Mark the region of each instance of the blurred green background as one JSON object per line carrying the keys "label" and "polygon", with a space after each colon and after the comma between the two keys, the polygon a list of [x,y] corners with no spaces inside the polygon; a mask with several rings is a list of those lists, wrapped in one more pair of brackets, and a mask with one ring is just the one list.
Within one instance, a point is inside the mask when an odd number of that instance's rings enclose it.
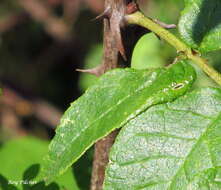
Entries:
{"label": "blurred green background", "polygon": [[[101,63],[102,55],[102,21],[90,21],[103,10],[103,0],[1,0],[0,5],[0,83],[2,94],[0,101],[0,165],[0,189],[5,190],[28,189],[39,190],[85,190],[89,189],[93,154],[93,147],[68,171],[48,187],[42,182],[35,184],[24,184],[29,181],[35,181],[38,177],[41,161],[47,151],[47,147],[62,114],[74,100],[80,96],[88,87],[96,82],[97,78],[91,75],[76,72],[76,68],[91,68]],[[140,39],[135,48],[132,58],[132,67],[139,69],[161,67],[172,63],[177,54],[174,48],[159,39],[153,34],[146,34]],[[138,0],[142,10],[149,16],[167,23],[177,23],[183,7],[183,1],[171,0]],[[204,86],[216,86],[206,75],[196,68],[198,73],[198,78],[193,88],[198,88]],[[221,53],[219,51],[204,55],[217,70],[221,71]],[[179,35],[174,28],[172,32]]]}

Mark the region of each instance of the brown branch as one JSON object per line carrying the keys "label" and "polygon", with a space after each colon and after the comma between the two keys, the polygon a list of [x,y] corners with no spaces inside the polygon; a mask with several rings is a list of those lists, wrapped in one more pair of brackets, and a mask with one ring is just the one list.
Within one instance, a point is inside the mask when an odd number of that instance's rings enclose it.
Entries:
{"label": "brown branch", "polygon": [[93,74],[97,76],[99,76],[103,74],[107,71],[117,67],[119,67],[119,51],[124,58],[126,57],[124,47],[122,42],[121,33],[121,27],[123,23],[123,19],[126,11],[126,0],[106,0],[105,3],[105,7],[104,14],[101,15],[104,19],[104,46],[103,44],[104,51],[103,60],[102,64],[95,68],[87,70],[77,70],[80,71],[87,72]]}
{"label": "brown branch", "polygon": [[[120,35],[115,33],[116,32],[112,26],[115,27],[120,27],[120,25],[116,26],[116,25],[120,23],[122,18],[117,16],[116,12],[115,12],[115,16],[113,12],[113,11],[116,11],[121,15],[123,16],[125,12],[125,1],[123,0],[106,0],[105,3],[105,8],[106,12],[107,12],[111,11],[111,15],[105,15],[109,18],[104,17],[104,40],[103,49],[104,47],[103,63],[99,66],[96,68],[89,71],[87,72],[94,74],[98,75],[97,76],[101,75],[108,70],[115,68],[119,66],[118,61],[119,56],[118,43],[118,38],[116,38],[116,35]],[[93,168],[91,183],[91,190],[102,190],[103,182],[104,181],[105,169],[108,162],[108,155],[111,147],[114,142],[117,132],[115,131],[110,134],[105,138],[97,142],[95,146],[95,151],[94,155]]]}
{"label": "brown branch", "polygon": [[[135,3],[131,7],[131,0],[105,0],[105,12],[97,18],[104,17],[104,42],[103,46],[104,50],[103,60],[101,65],[95,68],[83,71],[99,76],[111,69],[115,68],[120,67],[122,61],[124,66],[129,64],[134,46],[139,38],[148,31],[140,27],[130,27],[128,28],[124,22],[124,18],[125,14],[129,11],[134,11],[135,8],[137,8]],[[95,146],[95,151],[94,155],[93,168],[91,183],[91,190],[102,190],[103,183],[104,179],[106,166],[108,162],[108,156],[110,149],[114,142],[115,138],[118,133],[118,130],[113,132],[103,139],[97,142]]]}
{"label": "brown branch", "polygon": [[93,166],[92,176],[91,185],[91,190],[101,190],[102,188],[105,175],[105,169],[108,163],[109,152],[119,131],[117,130],[116,130],[101,140],[100,140],[95,144],[95,148]]}
{"label": "brown branch", "polygon": [[99,19],[104,18],[104,44],[103,46],[104,52],[102,64],[94,68],[85,70],[77,69],[77,71],[89,73],[94,75],[99,76],[103,74],[107,71],[118,67],[122,67],[129,66],[130,64],[133,49],[137,41],[143,34],[148,32],[147,30],[141,27],[137,26],[127,26],[124,19],[125,14],[129,14],[128,10],[129,11],[134,11],[138,9],[138,5],[131,0],[106,0],[105,5],[105,9],[103,13],[96,18]]}

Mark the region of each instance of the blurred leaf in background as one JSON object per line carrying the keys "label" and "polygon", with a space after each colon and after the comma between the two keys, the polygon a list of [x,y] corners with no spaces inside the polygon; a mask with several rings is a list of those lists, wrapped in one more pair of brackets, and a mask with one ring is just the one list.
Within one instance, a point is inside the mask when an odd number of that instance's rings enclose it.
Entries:
{"label": "blurred leaf in background", "polygon": [[[43,182],[39,182],[36,184],[23,184],[25,183],[32,182],[36,183],[38,175],[40,171],[40,165],[42,161],[43,156],[47,153],[48,147],[48,142],[32,137],[27,136],[27,137],[22,138],[9,141],[0,147],[0,161],[1,165],[0,170],[0,186],[2,190],[6,190],[10,187],[10,183],[15,189],[22,190],[27,190],[31,189],[38,190],[64,190],[69,189],[78,190],[74,175],[70,169],[62,176],[60,177],[54,182],[50,185],[46,187]],[[14,184],[22,182],[20,181],[23,180],[22,184]]]}
{"label": "blurred leaf in background", "polygon": [[136,69],[145,69],[162,67],[162,66],[166,65],[166,60],[159,54],[162,44],[158,38],[152,33],[151,34],[147,34],[142,37],[138,42],[135,47],[132,58],[131,66]]}

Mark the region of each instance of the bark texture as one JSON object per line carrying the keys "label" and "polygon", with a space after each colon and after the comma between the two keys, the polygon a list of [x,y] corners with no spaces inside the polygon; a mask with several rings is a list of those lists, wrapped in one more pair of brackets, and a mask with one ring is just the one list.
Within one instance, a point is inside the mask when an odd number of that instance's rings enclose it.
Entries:
{"label": "bark texture", "polygon": [[95,145],[94,159],[93,164],[93,168],[91,184],[91,190],[102,190],[103,183],[105,175],[105,170],[106,166],[108,163],[108,157],[110,149],[113,144],[116,137],[118,133],[118,130],[116,130],[104,138],[98,141]]}

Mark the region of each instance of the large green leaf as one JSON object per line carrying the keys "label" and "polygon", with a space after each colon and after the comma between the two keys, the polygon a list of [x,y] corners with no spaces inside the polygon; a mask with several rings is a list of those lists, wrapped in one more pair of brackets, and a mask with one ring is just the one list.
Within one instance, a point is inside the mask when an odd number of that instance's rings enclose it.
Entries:
{"label": "large green leaf", "polygon": [[105,190],[136,190],[140,189],[147,190],[221,190],[221,90],[213,88],[205,88],[187,94],[170,103],[160,105],[156,105],[129,122],[121,131],[110,153],[110,162],[106,171]]}
{"label": "large green leaf", "polygon": [[182,14],[181,18],[179,22],[179,30],[181,35],[185,42],[195,49],[199,49],[202,52],[206,52],[221,49],[221,0],[185,0],[185,8]]}
{"label": "large green leaf", "polygon": [[183,94],[188,90],[195,78],[195,71],[190,65],[183,61],[182,61],[167,68],[163,68],[149,71],[147,70],[123,69],[117,69],[109,72],[102,76],[98,82],[92,87],[81,97],[71,105],[62,118],[61,122],[56,131],[56,135],[49,146],[49,152],[46,159],[43,174],[45,181],[50,182],[56,176],[62,173],[72,164],[94,143],[99,139],[105,136],[115,129],[120,127],[140,113],[142,111],[155,104],[166,102],[170,101]]}

